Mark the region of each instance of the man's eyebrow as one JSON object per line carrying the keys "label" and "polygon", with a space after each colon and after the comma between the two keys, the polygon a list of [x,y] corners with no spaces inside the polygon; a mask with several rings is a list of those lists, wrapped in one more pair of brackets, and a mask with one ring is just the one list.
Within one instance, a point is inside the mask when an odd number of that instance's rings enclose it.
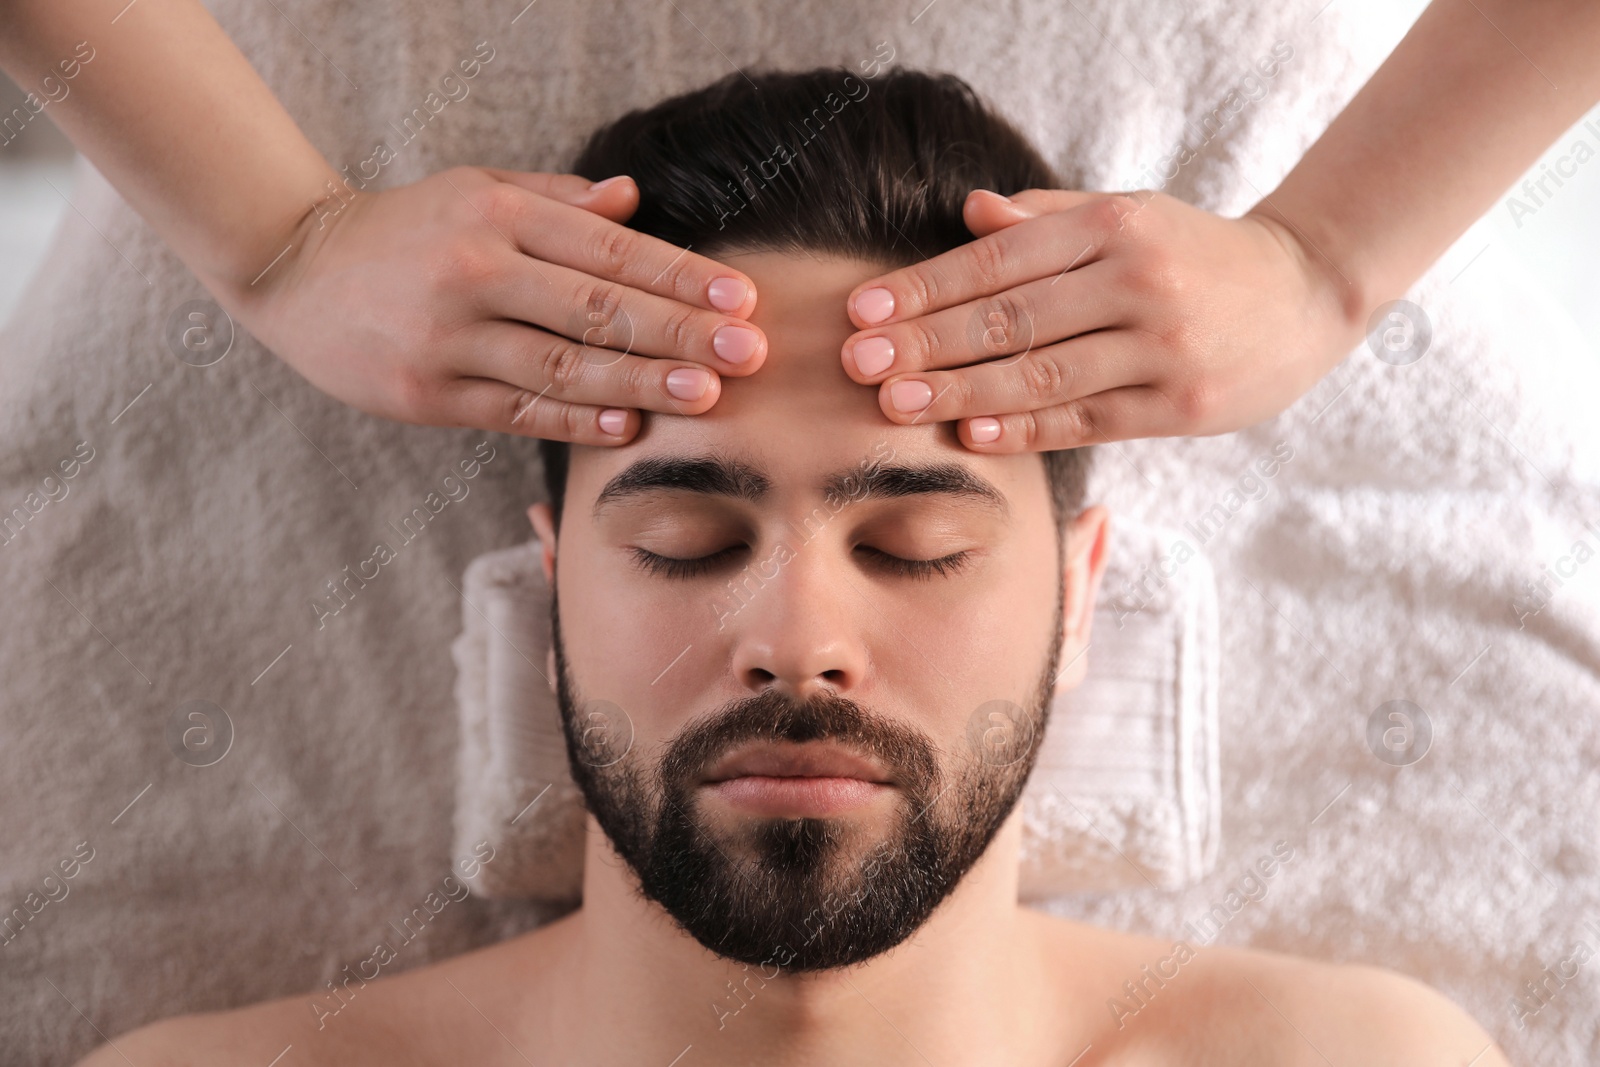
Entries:
{"label": "man's eyebrow", "polygon": [[[718,455],[662,455],[638,459],[608,481],[597,496],[592,513],[597,517],[606,506],[633,497],[660,491],[686,492],[758,503],[772,493],[772,481],[762,469],[748,462]],[[868,496],[899,497],[940,494],[993,511],[1007,520],[1012,513],[1007,498],[992,483],[963,464],[948,462],[906,464],[877,462],[843,469],[827,475],[817,487],[827,499],[860,499]]]}

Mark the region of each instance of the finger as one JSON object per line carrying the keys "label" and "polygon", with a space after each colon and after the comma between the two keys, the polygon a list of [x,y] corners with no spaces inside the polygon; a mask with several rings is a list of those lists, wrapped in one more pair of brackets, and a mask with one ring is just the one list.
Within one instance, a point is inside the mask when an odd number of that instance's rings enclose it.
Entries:
{"label": "finger", "polygon": [[[741,376],[754,372],[766,358],[767,340],[762,330],[729,313],[705,310],[557,264],[532,265],[526,257],[506,254],[504,264],[492,256],[482,271],[468,281],[471,299],[488,315],[544,327],[543,340],[535,333],[520,339],[525,358],[548,360],[555,335],[568,340],[563,349],[577,345],[614,351],[600,353],[608,361],[619,351],[642,356],[682,359],[711,366],[719,373]],[[462,367],[463,374],[477,374],[478,370]]]}
{"label": "finger", "polygon": [[522,324],[503,320],[484,322],[475,330],[463,358],[446,362],[462,379],[477,378],[495,380],[553,401],[693,415],[709,410],[720,396],[720,378],[715,372],[693,363],[635,355],[609,348],[587,346]]}
{"label": "finger", "polygon": [[1018,355],[950,371],[917,373],[887,379],[879,388],[879,406],[891,420],[904,425],[935,423],[984,415],[1036,411],[1123,386],[1144,384],[1152,379],[1139,368],[1142,354],[1128,331],[1102,331]]}
{"label": "finger", "polygon": [[1072,209],[1096,199],[1100,199],[1113,194],[1103,191],[1083,190],[1035,189],[1025,189],[1009,195],[1009,199],[1015,204],[1036,215],[1059,212]]}
{"label": "finger", "polygon": [[634,214],[640,203],[639,187],[629,175],[619,175],[594,182],[576,175],[510,171],[482,167],[485,172],[498,179],[546,197],[566,203],[603,216],[617,223],[624,223]]}
{"label": "finger", "polygon": [[1004,197],[987,190],[973,190],[964,206],[964,219],[969,229],[977,236],[984,236],[1024,219],[1071,209],[1093,200],[1114,194],[1097,191],[1026,189]]}
{"label": "finger", "polygon": [[1034,279],[1094,262],[1121,228],[1125,216],[1132,213],[1135,204],[1128,197],[1110,196],[1092,198],[1066,211],[1044,214],[972,241],[934,257],[861,283],[846,299],[847,311],[859,329],[909,319],[996,293]]}
{"label": "finger", "polygon": [[983,416],[957,422],[957,436],[967,448],[983,453],[1012,453],[1081,447],[1143,437],[1166,436],[1182,432],[1157,388],[1143,385],[1119,387],[1048,408],[997,416]]}
{"label": "finger", "polygon": [[1066,210],[1105,194],[1066,190],[1023,190],[1006,197],[990,190],[974,189],[968,196],[963,208],[964,221],[975,236],[982,237],[1026,218]]}
{"label": "finger", "polygon": [[518,187],[545,197],[571,204],[594,198],[597,194],[620,193],[637,201],[638,187],[630,176],[618,175],[599,181],[593,181],[580,175],[550,172],[533,172],[484,167],[482,171],[495,179]]}
{"label": "finger", "polygon": [[460,378],[449,383],[445,389],[439,414],[451,425],[468,426],[523,436],[598,446],[625,444],[636,435],[641,423],[637,413],[613,408],[567,403],[501,382],[478,378]]}
{"label": "finger", "polygon": [[862,384],[871,384],[893,374],[967,366],[1035,349],[1099,329],[1127,324],[1128,293],[1111,265],[1101,260],[1066,273],[1057,273],[978,300],[851,336],[843,346],[843,363],[846,373]]}
{"label": "finger", "polygon": [[501,209],[504,219],[492,219],[527,256],[686,304],[744,318],[754,309],[756,298],[754,282],[741,272],[706,257],[596,215],[585,208],[520,190],[518,199]]}
{"label": "finger", "polygon": [[1028,218],[1034,217],[1036,212],[998,193],[983,189],[974,189],[968,195],[963,206],[963,219],[968,229],[977,237],[982,237]]}

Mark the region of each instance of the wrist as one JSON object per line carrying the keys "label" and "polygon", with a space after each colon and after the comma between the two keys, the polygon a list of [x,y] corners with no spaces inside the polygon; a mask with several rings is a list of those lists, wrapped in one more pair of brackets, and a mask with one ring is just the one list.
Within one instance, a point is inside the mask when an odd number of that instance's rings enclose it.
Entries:
{"label": "wrist", "polygon": [[1245,217],[1252,219],[1276,239],[1306,281],[1310,299],[1338,339],[1337,350],[1340,358],[1365,334],[1367,318],[1377,303],[1369,280],[1350,256],[1343,254],[1340,244],[1330,233],[1307,227],[1308,215],[1296,211],[1293,221],[1267,198],[1245,212]]}
{"label": "wrist", "polygon": [[208,270],[195,271],[205,285],[221,298],[225,297],[239,305],[260,301],[301,272],[310,254],[360,194],[318,157],[322,170],[310,169],[294,183],[299,195],[264,213],[265,220],[249,241],[240,242],[239,253]]}

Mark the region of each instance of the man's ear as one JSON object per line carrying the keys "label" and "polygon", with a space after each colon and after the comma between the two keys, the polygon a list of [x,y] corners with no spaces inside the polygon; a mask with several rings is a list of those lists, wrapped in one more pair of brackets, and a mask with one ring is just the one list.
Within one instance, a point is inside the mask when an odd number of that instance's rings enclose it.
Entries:
{"label": "man's ear", "polygon": [[531,505],[527,510],[527,514],[542,547],[542,564],[547,584],[554,581],[555,554],[557,541],[553,520],[553,511],[548,503],[541,502]]}
{"label": "man's ear", "polygon": [[1093,615],[1098,588],[1104,572],[1110,529],[1110,512],[1102,505],[1094,505],[1080,513],[1066,528],[1063,574],[1064,590],[1061,672],[1055,684],[1055,693],[1063,692],[1081,684],[1086,673]]}

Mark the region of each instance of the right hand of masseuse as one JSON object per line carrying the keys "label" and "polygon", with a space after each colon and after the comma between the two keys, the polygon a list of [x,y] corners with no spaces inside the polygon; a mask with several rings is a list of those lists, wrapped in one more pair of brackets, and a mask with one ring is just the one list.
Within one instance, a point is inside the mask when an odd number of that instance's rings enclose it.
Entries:
{"label": "right hand of masseuse", "polygon": [[696,415],[712,407],[720,394],[719,374],[751,374],[765,358],[766,339],[745,321],[757,300],[752,280],[734,269],[621,225],[638,208],[638,186],[626,176],[590,193],[590,181],[579,176],[458,166],[397,188],[357,193],[319,226],[314,214],[303,221],[292,248],[253,286],[212,287],[225,308],[253,335],[322,391],[365,412],[408,423],[462,426],[590,445],[626,444],[640,429],[639,409]]}

